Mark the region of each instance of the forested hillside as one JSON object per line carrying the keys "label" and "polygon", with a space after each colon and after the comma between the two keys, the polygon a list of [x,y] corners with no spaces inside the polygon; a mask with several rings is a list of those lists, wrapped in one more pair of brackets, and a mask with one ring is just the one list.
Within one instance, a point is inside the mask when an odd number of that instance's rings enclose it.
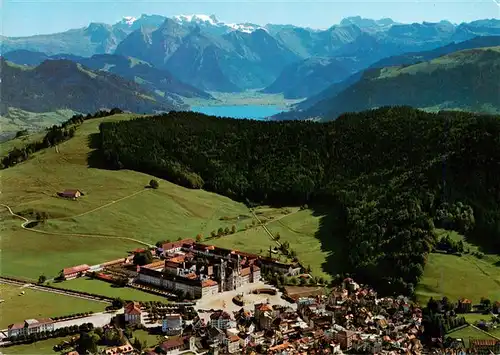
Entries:
{"label": "forested hillside", "polygon": [[[379,292],[405,292],[411,294],[422,273],[427,254],[435,243],[434,224],[460,230],[484,245],[500,248],[500,117],[456,112],[427,113],[406,107],[387,107],[376,110],[343,115],[336,121],[323,124],[308,122],[265,122],[216,118],[189,112],[173,112],[167,115],[101,125],[101,152],[109,168],[118,169],[125,168],[149,173],[185,186],[210,190],[241,200],[277,204],[292,204],[327,205],[334,210],[335,226],[334,235],[340,248],[345,248],[343,268],[330,271],[337,273],[354,273],[359,279],[376,285]],[[466,213],[471,206],[474,214]]]}

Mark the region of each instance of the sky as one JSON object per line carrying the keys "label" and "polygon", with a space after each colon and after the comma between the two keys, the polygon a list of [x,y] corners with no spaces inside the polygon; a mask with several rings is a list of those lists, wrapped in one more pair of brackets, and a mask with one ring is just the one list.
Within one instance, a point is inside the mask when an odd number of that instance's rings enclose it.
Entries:
{"label": "sky", "polygon": [[348,16],[359,16],[376,19],[389,17],[398,22],[409,23],[426,21],[433,22],[448,20],[454,23],[469,22],[477,19],[492,18],[500,18],[500,0],[384,0],[278,0],[270,1],[256,0],[206,1],[140,0],[0,0],[0,26],[3,36],[23,36],[61,32],[73,28],[80,28],[86,26],[91,22],[116,23],[126,16],[140,17],[141,14],[156,14],[168,17],[181,14],[214,14],[219,20],[229,23],[251,22],[261,25],[269,23],[282,24],[291,24],[316,28],[327,28]]}

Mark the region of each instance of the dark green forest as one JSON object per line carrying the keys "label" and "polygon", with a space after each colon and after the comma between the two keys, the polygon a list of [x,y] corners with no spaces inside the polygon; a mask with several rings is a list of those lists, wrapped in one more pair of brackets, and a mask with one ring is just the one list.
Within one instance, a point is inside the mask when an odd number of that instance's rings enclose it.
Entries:
{"label": "dark green forest", "polygon": [[348,273],[360,281],[375,285],[380,293],[400,292],[413,295],[414,288],[422,274],[427,255],[436,246],[435,226],[458,230],[486,248],[500,250],[500,117],[458,112],[428,113],[408,107],[384,107],[376,110],[343,114],[336,121],[325,123],[299,121],[271,122],[212,117],[190,112],[173,112],[159,116],[114,123],[102,123],[100,127],[100,152],[109,169],[125,168],[147,173],[190,188],[203,188],[241,201],[279,205],[293,204],[315,206],[328,206],[335,216],[335,238],[346,250],[341,270],[330,270],[334,273]]}

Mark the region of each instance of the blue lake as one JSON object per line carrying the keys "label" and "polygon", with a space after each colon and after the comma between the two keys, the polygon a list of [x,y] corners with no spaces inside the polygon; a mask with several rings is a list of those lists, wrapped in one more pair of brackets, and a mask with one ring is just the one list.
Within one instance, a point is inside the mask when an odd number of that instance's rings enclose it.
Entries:
{"label": "blue lake", "polygon": [[235,105],[233,106],[192,106],[191,109],[192,111],[199,112],[204,114],[225,117],[255,119],[263,119],[281,112],[285,110],[281,106],[265,105]]}

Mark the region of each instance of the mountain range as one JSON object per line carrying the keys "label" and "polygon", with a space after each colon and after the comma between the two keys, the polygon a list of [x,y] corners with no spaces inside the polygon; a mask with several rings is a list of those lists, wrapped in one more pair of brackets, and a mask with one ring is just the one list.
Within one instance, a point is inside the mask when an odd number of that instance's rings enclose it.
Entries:
{"label": "mountain range", "polygon": [[[278,115],[277,119],[332,117],[343,111],[355,111],[387,104],[401,103],[423,107],[448,107],[479,110],[498,107],[482,89],[469,95],[476,98],[475,103],[466,98],[460,103],[463,91],[436,83],[429,87],[434,79],[455,81],[455,86],[473,87],[482,86],[461,70],[467,70],[480,75],[487,69],[496,72],[496,59],[483,62],[486,56],[495,56],[496,50],[463,52],[459,57],[464,65],[454,65],[451,69],[435,59],[467,49],[500,46],[500,20],[493,19],[454,24],[447,21],[401,24],[389,19],[372,20],[359,17],[349,17],[326,29],[315,29],[279,24],[258,25],[250,23],[234,24],[222,22],[212,15],[180,15],[169,18],[158,15],[143,15],[139,18],[127,17],[113,25],[92,23],[87,27],[49,35],[3,38],[2,51],[4,60],[23,66],[15,66],[3,61],[2,87],[7,94],[3,109],[10,105],[27,110],[39,110],[70,108],[74,110],[94,111],[102,106],[120,106],[125,109],[137,108],[141,112],[150,112],[172,108],[185,108],[184,98],[212,99],[210,91],[235,93],[251,89],[264,93],[283,94],[286,99],[308,98],[297,104],[291,112]],[[431,92],[437,88],[451,90],[434,95],[440,102],[423,95],[416,96],[405,84]],[[433,70],[428,72],[416,64],[428,60]],[[385,68],[400,65],[413,67],[411,74],[404,68]],[[409,97],[395,94],[399,85],[403,94],[407,88]],[[99,97],[90,92],[91,85],[96,85]],[[58,80],[63,82],[67,91],[60,92]],[[385,99],[379,96],[380,90],[388,90]],[[119,91],[128,99],[116,97]],[[111,94],[104,91],[111,87],[115,88]],[[14,84],[8,88],[9,75]],[[45,78],[43,83],[36,81],[41,77]],[[76,95],[84,99],[77,102]]]}
{"label": "mountain range", "polygon": [[109,54],[96,54],[89,58],[72,55],[56,55],[50,56],[44,53],[24,50],[18,50],[7,53],[3,56],[6,60],[19,65],[36,66],[47,60],[59,60],[63,59],[75,62],[95,71],[102,71],[118,75],[128,80],[133,81],[140,85],[145,89],[154,92],[159,95],[181,103],[183,98],[197,98],[212,99],[211,95],[179,80],[168,71],[159,69],[146,62],[139,60],[135,58]]}
{"label": "mountain range", "polygon": [[[449,22],[401,24],[389,19],[374,20],[357,17],[345,18],[338,24],[322,30],[277,24],[259,25],[250,23],[236,24],[222,22],[212,15],[180,15],[169,18],[158,15],[143,15],[139,18],[127,17],[113,25],[93,23],[84,28],[71,30],[61,33],[20,38],[3,37],[2,53],[23,49],[45,53],[49,55],[63,54],[90,57],[96,54],[117,54],[142,60],[162,70],[168,70],[177,78],[204,91],[236,92],[248,89],[264,89],[264,92],[283,93],[289,98],[308,97],[319,93],[329,84],[342,80],[384,58],[405,53],[428,50],[480,36],[500,35],[500,20],[492,19],[459,24],[453,24]],[[308,89],[293,89],[308,82]],[[288,82],[287,77],[294,78]]]}
{"label": "mountain range", "polygon": [[35,67],[30,67],[17,65],[0,58],[0,66],[2,78],[0,88],[2,95],[0,107],[0,113],[5,114],[11,106],[30,112],[47,112],[68,108],[80,112],[94,112],[103,108],[109,108],[118,107],[124,110],[141,113],[148,112],[177,110],[187,108],[169,99],[146,90],[138,84],[113,74],[102,71],[93,71],[79,63],[68,60],[47,60]]}

